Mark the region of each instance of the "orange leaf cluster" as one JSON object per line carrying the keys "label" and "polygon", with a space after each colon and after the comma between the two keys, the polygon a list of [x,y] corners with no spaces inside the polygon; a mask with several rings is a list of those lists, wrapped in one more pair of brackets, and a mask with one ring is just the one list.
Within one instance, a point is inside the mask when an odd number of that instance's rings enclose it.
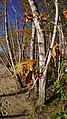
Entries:
{"label": "orange leaf cluster", "polygon": [[19,62],[15,65],[17,66],[12,67],[16,69],[14,70],[16,70],[14,74],[17,75],[15,74],[20,74],[23,79],[24,77],[26,85],[29,87],[32,82],[32,71],[30,71],[30,67],[34,65],[35,63],[36,65],[36,60],[33,59],[33,60],[28,59],[27,61],[19,63],[21,62]]}
{"label": "orange leaf cluster", "polygon": [[32,81],[32,71],[29,71],[28,75],[26,76],[25,83],[27,86],[28,87],[31,85]]}
{"label": "orange leaf cluster", "polygon": [[66,10],[64,11],[63,12],[63,13],[66,19],[67,17],[67,10]]}
{"label": "orange leaf cluster", "polygon": [[[31,21],[33,21],[33,17],[31,13],[25,13],[23,16],[24,19],[25,17],[26,22]],[[43,15],[41,13],[39,16],[39,20],[42,22],[46,21],[47,18]]]}
{"label": "orange leaf cluster", "polygon": [[23,15],[23,19],[24,17],[27,23],[29,20],[33,21],[33,17],[32,14],[28,13],[26,13]]}
{"label": "orange leaf cluster", "polygon": [[56,58],[57,55],[60,55],[60,52],[58,43],[55,43],[55,44],[52,49],[52,55],[53,59]]}
{"label": "orange leaf cluster", "polygon": [[25,45],[24,44],[20,44],[20,49],[23,50],[25,49]]}
{"label": "orange leaf cluster", "polygon": [[40,13],[39,20],[42,22],[46,21],[47,18],[43,15],[41,14]]}

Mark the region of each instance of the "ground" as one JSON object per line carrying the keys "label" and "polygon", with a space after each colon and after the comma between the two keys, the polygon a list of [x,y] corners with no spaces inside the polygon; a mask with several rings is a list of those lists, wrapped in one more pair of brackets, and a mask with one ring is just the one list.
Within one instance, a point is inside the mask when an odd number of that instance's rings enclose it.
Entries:
{"label": "ground", "polygon": [[[29,117],[33,114],[33,110],[31,105],[30,104],[27,100],[28,100],[28,93],[23,94],[20,90],[20,88],[19,84],[17,80],[11,76],[10,75],[1,63],[0,65],[0,118],[4,118],[7,119],[7,118],[11,119],[9,118],[16,119],[14,118],[19,119],[29,119]],[[19,92],[18,93],[18,94],[15,93]]]}
{"label": "ground", "polygon": [[26,92],[24,93],[20,87],[19,83],[18,83],[17,79],[13,78],[9,73],[4,67],[1,63],[0,66],[0,118],[3,119],[48,119],[51,114],[51,113],[56,112],[58,112],[60,110],[61,104],[62,103],[58,103],[58,107],[56,104],[54,109],[51,104],[51,106],[47,105],[49,104],[45,105],[45,107],[43,111],[42,112],[43,105],[40,106],[40,110],[38,111],[35,105],[35,102],[37,95],[33,92],[32,91],[33,95],[31,93],[31,97],[28,97],[28,92]]}

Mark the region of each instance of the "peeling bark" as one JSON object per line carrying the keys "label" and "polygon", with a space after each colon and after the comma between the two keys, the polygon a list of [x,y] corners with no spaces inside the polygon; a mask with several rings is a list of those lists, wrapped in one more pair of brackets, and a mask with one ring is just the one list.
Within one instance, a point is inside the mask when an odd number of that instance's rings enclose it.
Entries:
{"label": "peeling bark", "polygon": [[[28,0],[32,11],[34,24],[35,24],[37,35],[38,39],[38,43],[39,57],[39,66],[40,66],[44,65],[45,53],[45,48],[46,50],[45,45],[45,34],[44,30],[41,25],[41,23],[38,18],[39,15],[38,10],[36,4],[34,0]],[[41,77],[41,79],[39,81],[39,101],[40,103],[44,102],[45,96],[45,84],[46,82],[43,83],[44,78],[43,80],[44,77]],[[41,74],[41,69],[40,72]]]}
{"label": "peeling bark", "polygon": [[[34,22],[32,22],[32,33],[31,44],[30,57],[31,60],[35,59],[35,51],[36,53],[35,48],[35,40],[36,34],[36,30]],[[32,68],[31,66],[32,74],[32,78],[34,83],[35,81],[36,80],[34,74],[35,76],[35,72],[32,70],[36,67],[34,65]],[[35,90],[37,93],[37,83],[35,83]]]}

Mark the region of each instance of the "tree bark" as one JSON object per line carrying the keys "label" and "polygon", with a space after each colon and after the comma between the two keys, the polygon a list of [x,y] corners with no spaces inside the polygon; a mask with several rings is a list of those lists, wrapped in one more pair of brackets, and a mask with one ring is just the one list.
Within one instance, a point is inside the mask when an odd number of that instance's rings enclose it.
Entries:
{"label": "tree bark", "polygon": [[[17,39],[18,49],[19,62],[21,61],[21,53],[20,44],[18,32],[16,32],[17,37],[16,41]],[[16,30],[18,30],[18,24],[17,17],[17,13],[15,9],[16,16],[15,20],[16,18]]]}
{"label": "tree bark", "polygon": [[[13,49],[12,49],[9,37],[8,26],[8,19],[7,15],[8,17],[7,12],[7,0],[5,0],[5,26],[6,38],[6,42],[9,56],[10,60],[11,66],[14,67],[15,63],[13,51]],[[21,87],[23,87],[22,80],[21,82],[21,77],[18,75],[15,77],[19,79],[18,80],[20,84]],[[14,71],[15,73],[15,68]]]}
{"label": "tree bark", "polygon": [[[31,44],[30,57],[31,60],[35,59],[35,51],[36,53],[35,48],[35,40],[36,34],[36,30],[34,22],[32,22],[32,33]],[[36,78],[35,80],[35,71],[32,70],[35,68],[35,65],[31,67],[32,75],[33,82],[35,82]],[[37,83],[35,83],[35,92],[37,92]]]}
{"label": "tree bark", "polygon": [[7,11],[7,0],[5,0],[5,27],[6,39],[7,47],[10,59],[11,65],[14,66],[14,58],[13,53],[10,42],[9,37],[8,28],[8,24]]}
{"label": "tree bark", "polygon": [[[46,75],[49,63],[51,58],[53,45],[54,45],[56,34],[56,29],[58,21],[58,4],[57,0],[55,0],[54,4],[55,4],[56,11],[55,20],[54,30],[53,33],[52,40],[49,52],[46,64],[46,68],[43,74],[44,78],[46,77]],[[43,81],[44,82],[45,82],[45,78]]]}
{"label": "tree bark", "polygon": [[[37,6],[34,0],[28,0],[32,11],[33,16],[33,20],[36,28],[38,40],[38,44],[39,56],[39,66],[40,66],[44,65],[45,53],[45,34],[44,30],[41,25],[41,23],[38,19],[39,14],[38,11]],[[41,79],[39,81],[39,102],[42,103],[44,102],[45,96],[45,84],[46,82],[43,83],[44,78],[43,80],[44,77],[41,77]],[[41,69],[40,72],[41,74]]]}

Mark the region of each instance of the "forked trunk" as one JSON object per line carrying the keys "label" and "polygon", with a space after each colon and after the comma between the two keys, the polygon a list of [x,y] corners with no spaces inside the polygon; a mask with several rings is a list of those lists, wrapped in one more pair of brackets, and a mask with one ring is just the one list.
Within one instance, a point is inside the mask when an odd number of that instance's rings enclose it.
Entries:
{"label": "forked trunk", "polygon": [[[48,57],[46,63],[46,68],[43,74],[44,78],[46,77],[46,75],[49,63],[51,59],[52,54],[52,50],[55,40],[56,35],[56,31],[58,20],[58,4],[57,0],[55,0],[54,4],[55,4],[56,11],[55,18],[54,29],[52,38],[52,42],[51,43],[49,52]],[[45,79],[43,81],[44,83],[46,79]]]}
{"label": "forked trunk", "polygon": [[[38,10],[36,6],[36,4],[34,0],[28,0],[32,11],[34,24],[35,24],[37,35],[38,39],[38,43],[39,57],[39,66],[40,66],[44,65],[45,53],[45,44],[44,46],[45,42],[45,33],[41,25],[41,23],[38,19],[39,15]],[[43,83],[44,78],[43,80],[44,77],[41,77],[41,79],[39,81],[39,101],[40,103],[44,102],[45,96],[45,84],[46,82]],[[41,69],[40,72],[41,74]]]}

